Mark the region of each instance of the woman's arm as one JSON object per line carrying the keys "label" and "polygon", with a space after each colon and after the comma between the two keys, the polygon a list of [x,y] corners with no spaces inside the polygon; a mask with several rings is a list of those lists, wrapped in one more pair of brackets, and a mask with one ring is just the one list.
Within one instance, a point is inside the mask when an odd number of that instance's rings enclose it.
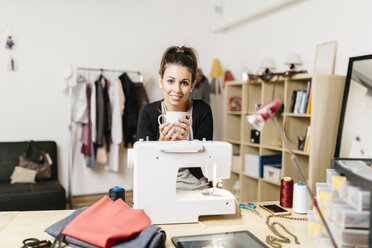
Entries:
{"label": "woman's arm", "polygon": [[212,140],[213,138],[213,118],[211,109],[209,105],[203,101],[198,102],[198,106],[199,105],[195,111],[195,117],[193,113],[193,122],[192,126],[194,134],[194,139],[203,140],[201,139],[206,138],[208,140]]}
{"label": "woman's arm", "polygon": [[156,140],[157,138],[157,136],[155,132],[154,133],[155,127],[154,125],[157,125],[157,123],[153,123],[153,121],[150,115],[149,109],[145,107],[140,110],[137,126],[137,139],[142,139],[146,140],[147,135],[149,138],[149,140]]}

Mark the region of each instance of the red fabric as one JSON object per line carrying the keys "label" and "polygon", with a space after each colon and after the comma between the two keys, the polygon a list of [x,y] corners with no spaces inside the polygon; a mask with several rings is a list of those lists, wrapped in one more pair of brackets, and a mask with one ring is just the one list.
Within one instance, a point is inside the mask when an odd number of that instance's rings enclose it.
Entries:
{"label": "red fabric", "polygon": [[108,247],[113,245],[116,243],[116,239],[125,239],[141,231],[148,226],[151,222],[150,218],[145,213],[143,210],[136,210],[132,209],[120,198],[114,202],[106,196],[104,197],[81,213],[70,222],[65,228],[62,233],[100,247]]}

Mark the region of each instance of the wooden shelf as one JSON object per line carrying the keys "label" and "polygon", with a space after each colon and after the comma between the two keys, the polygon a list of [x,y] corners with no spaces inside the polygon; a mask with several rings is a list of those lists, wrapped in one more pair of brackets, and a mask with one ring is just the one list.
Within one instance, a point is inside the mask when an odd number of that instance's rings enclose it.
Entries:
{"label": "wooden shelf", "polygon": [[[231,189],[237,180],[240,185],[240,201],[266,201],[279,200],[280,184],[261,178],[245,174],[245,154],[256,154],[260,156],[277,155],[282,155],[282,164],[281,177],[290,176],[297,182],[301,179],[293,165],[288,150],[284,148],[284,144],[272,120],[267,121],[260,135],[260,144],[250,143],[250,134],[255,128],[248,123],[246,116],[252,114],[256,114],[255,110],[258,104],[265,104],[273,99],[280,98],[284,104],[284,112],[279,121],[284,130],[289,141],[294,148],[298,148],[298,138],[306,135],[307,127],[311,127],[308,151],[293,150],[312,189],[316,188],[314,183],[325,181],[326,175],[326,168],[329,168],[331,159],[333,155],[335,146],[345,80],[344,76],[308,74],[297,74],[290,78],[274,77],[270,82],[264,82],[260,79],[255,81],[239,82],[226,82],[225,114],[224,139],[233,144],[234,153],[240,154],[235,171],[231,172],[231,178],[227,182],[226,189]],[[293,91],[307,90],[309,80],[311,80],[312,93],[311,114],[297,114],[289,112]],[[234,96],[241,97],[242,112],[230,112],[228,99]]]}
{"label": "wooden shelf", "polygon": [[240,81],[226,81],[225,85],[232,86],[240,86],[244,84],[244,82]]}
{"label": "wooden shelf", "polygon": [[245,114],[241,111],[228,111],[227,114],[232,115],[240,115]]}
{"label": "wooden shelf", "polygon": [[280,151],[281,152],[282,151],[282,147],[278,147],[265,145],[261,145],[262,148],[271,150]]}
{"label": "wooden shelf", "polygon": [[255,147],[259,148],[260,146],[260,144],[259,144],[248,142],[244,141],[246,142],[241,142],[242,145],[251,146],[251,147]]}
{"label": "wooden shelf", "polygon": [[243,173],[242,174],[243,176],[251,178],[251,179],[260,180],[260,179],[261,178],[257,177]]}
{"label": "wooden shelf", "polygon": [[225,139],[225,141],[226,141],[233,144],[240,144],[240,140],[236,139]]}
{"label": "wooden shelf", "polygon": [[310,118],[311,116],[311,114],[301,114],[289,113],[285,113],[282,115],[289,117],[293,117],[306,118]]}
{"label": "wooden shelf", "polygon": [[[306,156],[309,156],[309,153],[307,152],[302,151],[298,150],[293,150],[293,153]],[[285,152],[289,153],[289,150],[285,149]]]}
{"label": "wooden shelf", "polygon": [[263,181],[264,181],[264,182],[272,184],[280,187],[281,185],[281,183],[279,182],[275,182],[268,180],[267,180],[263,178],[259,179]]}

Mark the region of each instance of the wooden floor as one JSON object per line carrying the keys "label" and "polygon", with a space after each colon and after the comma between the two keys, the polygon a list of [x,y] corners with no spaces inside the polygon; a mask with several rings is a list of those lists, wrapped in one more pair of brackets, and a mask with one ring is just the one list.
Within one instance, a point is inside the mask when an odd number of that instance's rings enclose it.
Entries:
{"label": "wooden floor", "polygon": [[[77,209],[83,207],[89,206],[93,204],[99,200],[104,196],[107,195],[108,197],[108,194],[96,194],[92,195],[74,196],[72,198],[72,208],[70,208],[69,203],[67,198],[66,205],[66,209]],[[133,195],[131,191],[129,192],[126,191],[125,194],[125,201],[131,208],[133,205]]]}

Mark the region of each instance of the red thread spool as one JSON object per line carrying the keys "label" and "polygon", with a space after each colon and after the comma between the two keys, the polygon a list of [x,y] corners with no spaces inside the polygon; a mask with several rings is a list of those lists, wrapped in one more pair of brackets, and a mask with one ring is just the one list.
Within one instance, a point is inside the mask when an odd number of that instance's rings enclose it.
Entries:
{"label": "red thread spool", "polygon": [[294,182],[291,177],[283,177],[285,178],[281,179],[280,199],[280,204],[282,207],[286,207],[291,208],[293,203],[293,194]]}

